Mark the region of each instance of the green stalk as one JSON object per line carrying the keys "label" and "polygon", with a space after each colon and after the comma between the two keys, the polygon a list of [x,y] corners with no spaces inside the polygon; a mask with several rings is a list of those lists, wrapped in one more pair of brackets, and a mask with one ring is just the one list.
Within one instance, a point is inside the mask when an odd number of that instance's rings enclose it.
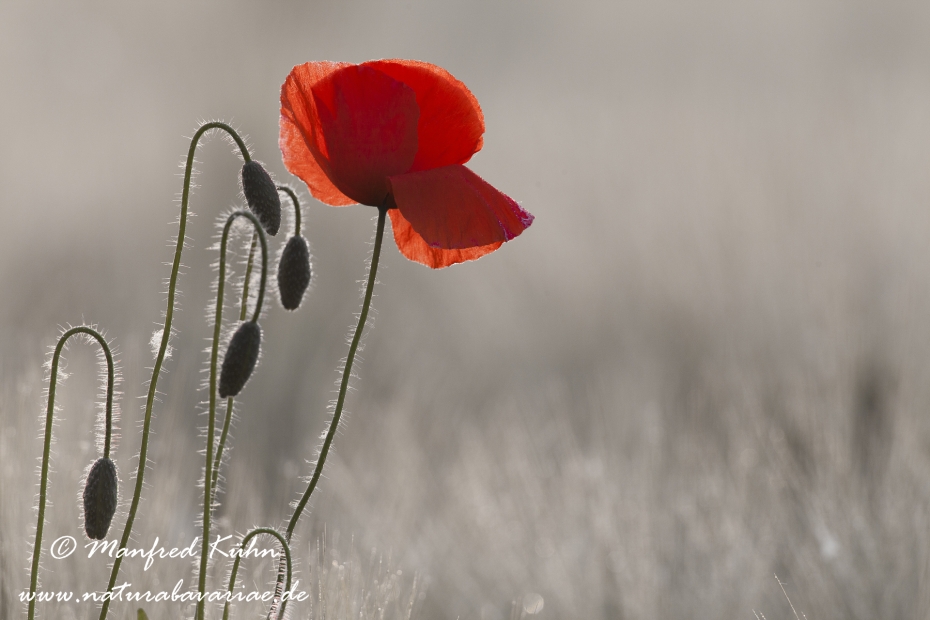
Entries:
{"label": "green stalk", "polygon": [[53,426],[54,408],[60,359],[61,353],[67,341],[76,334],[85,334],[95,339],[100,345],[105,355],[108,371],[105,412],[105,431],[104,458],[109,458],[111,442],[112,424],[112,410],[114,383],[114,365],[111,350],[102,335],[86,325],[68,329],[60,338],[54,351],[49,379],[48,398],[45,427],[44,447],[41,474],[37,526],[32,559],[28,613],[28,620],[33,620],[35,612],[35,596],[38,580],[38,570],[41,553],[47,495],[48,475]]}
{"label": "green stalk", "polygon": [[[333,417],[322,446],[314,471],[307,489],[298,503],[287,527],[286,537],[289,543],[295,528],[321,476],[326,459],[337,430],[343,409],[352,368],[369,312],[379,261],[387,212],[387,206],[380,206],[379,209],[374,248],[362,307],[346,360]],[[278,592],[284,577],[280,566],[276,588]],[[283,601],[278,618],[283,616],[287,601]]]}
{"label": "green stalk", "polygon": [[280,185],[276,187],[278,190],[287,194],[291,200],[295,211],[295,223],[293,236],[297,236],[301,234],[301,214],[299,201],[293,189],[287,186]]}
{"label": "green stalk", "polygon": [[229,616],[230,599],[234,589],[236,578],[242,555],[247,543],[255,536],[261,534],[268,534],[276,537],[281,544],[284,551],[284,560],[286,564],[287,578],[285,591],[289,591],[291,586],[292,570],[292,563],[289,545],[282,535],[275,530],[268,528],[257,528],[250,531],[243,539],[239,547],[240,553],[236,556],[231,573],[229,582],[227,599],[224,606],[223,620],[228,620]]}
{"label": "green stalk", "polygon": [[257,321],[261,313],[267,276],[267,245],[262,227],[257,218],[250,211],[236,211],[229,216],[224,227],[221,240],[218,284],[214,320],[214,330],[211,350],[209,384],[209,405],[204,484],[203,535],[201,547],[200,567],[198,581],[198,591],[200,595],[197,607],[197,617],[202,620],[204,616],[204,598],[208,557],[207,548],[209,544],[213,494],[212,490],[213,478],[213,455],[217,390],[217,371],[218,349],[221,332],[226,265],[226,253],[229,231],[235,220],[241,216],[250,220],[259,236],[262,252],[262,272],[257,301],[252,320]]}
{"label": "green stalk", "polygon": [[[225,445],[230,427],[233,411],[234,397],[226,397],[226,411],[223,426],[216,450],[216,454],[213,465],[212,492],[211,505],[215,505],[218,484],[219,470],[221,465]],[[239,318],[240,323],[245,320],[247,313],[249,287],[255,252],[259,234],[256,229],[253,233],[244,277]]]}
{"label": "green stalk", "polygon": [[[177,241],[169,282],[167,306],[160,345],[156,358],[146,400],[141,443],[134,493],[123,534],[120,541],[119,549],[124,549],[128,544],[141,497],[147,458],[148,441],[151,428],[151,421],[158,381],[170,338],[175,307],[175,297],[187,222],[191,180],[195,152],[200,139],[210,129],[220,129],[227,132],[235,141],[245,162],[249,162],[251,158],[245,143],[233,128],[223,122],[210,122],[200,127],[192,138],[188,153],[183,184]],[[106,592],[111,594],[117,578],[122,560],[122,554],[116,554]],[[110,599],[107,595],[101,609],[99,620],[105,620],[109,609]]]}

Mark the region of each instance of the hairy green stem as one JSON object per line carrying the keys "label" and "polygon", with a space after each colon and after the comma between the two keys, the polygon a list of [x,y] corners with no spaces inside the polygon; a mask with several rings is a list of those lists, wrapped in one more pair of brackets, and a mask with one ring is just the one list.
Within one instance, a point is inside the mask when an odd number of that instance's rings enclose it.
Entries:
{"label": "hairy green stem", "polygon": [[[205,593],[208,557],[207,548],[209,544],[213,494],[212,490],[213,478],[213,456],[217,391],[217,372],[218,350],[222,324],[223,300],[225,286],[226,252],[230,228],[237,218],[244,217],[251,221],[261,243],[262,257],[262,269],[258,295],[252,321],[257,321],[261,313],[267,276],[267,244],[261,224],[251,212],[239,210],[232,213],[227,220],[221,237],[219,270],[214,320],[214,328],[210,359],[208,427],[207,433],[204,484],[203,532],[198,583],[198,591],[201,595]],[[197,617],[202,620],[204,616],[204,600],[202,596],[198,600]]]}
{"label": "hairy green stem", "polygon": [[287,537],[290,538],[302,513],[320,478],[328,453],[337,430],[339,422],[343,409],[352,368],[369,312],[379,261],[383,237],[387,208],[379,207],[378,223],[369,275],[362,307],[346,360],[341,381],[333,418],[321,449],[315,469],[307,489],[297,506],[287,528]]}
{"label": "hairy green stem", "polygon": [[276,537],[281,544],[284,551],[284,560],[286,564],[287,578],[285,591],[289,591],[291,586],[292,570],[292,563],[289,544],[281,534],[274,529],[266,528],[257,528],[250,531],[243,539],[239,548],[240,551],[235,558],[229,581],[227,600],[224,606],[223,620],[228,620],[229,616],[230,599],[234,589],[236,578],[242,555],[246,548],[246,544],[254,537],[260,534],[268,534]]}
{"label": "hairy green stem", "polygon": [[35,597],[38,581],[38,570],[41,553],[47,495],[48,475],[58,373],[61,353],[67,341],[76,334],[84,334],[95,339],[100,345],[105,355],[107,366],[107,387],[106,392],[104,458],[109,458],[111,444],[112,422],[112,409],[115,371],[111,350],[101,334],[89,326],[80,326],[69,329],[60,337],[53,354],[49,379],[47,413],[46,411],[44,446],[41,473],[37,526],[32,559],[28,613],[28,619],[33,620],[35,612]]}
{"label": "hairy green stem", "polygon": [[257,245],[259,241],[259,230],[254,230],[252,236],[243,283],[239,319],[240,321],[244,321],[247,315],[248,307],[249,288],[251,276],[254,264],[254,258]]}
{"label": "hairy green stem", "polygon": [[[345,363],[334,413],[320,452],[313,474],[306,490],[296,506],[286,530],[286,539],[290,541],[297,524],[321,476],[326,459],[337,430],[343,409],[352,368],[369,312],[379,261],[387,212],[387,206],[380,206],[379,209],[375,241],[365,293],[361,310]],[[275,593],[279,591],[283,580],[280,566]],[[282,617],[287,602],[283,601],[278,617]]]}
{"label": "hairy green stem", "polygon": [[[221,129],[231,136],[236,143],[245,162],[249,162],[251,158],[245,143],[233,128],[223,122],[210,122],[201,126],[194,135],[189,148],[184,175],[178,233],[173,263],[169,280],[167,306],[160,344],[156,358],[146,400],[139,460],[137,467],[135,488],[125,527],[120,542],[119,549],[124,549],[128,544],[141,497],[147,458],[147,451],[154,403],[157,392],[157,384],[166,354],[171,334],[178,277],[179,273],[187,223],[191,181],[195,152],[200,139],[208,130]],[[112,593],[120,568],[123,555],[118,553],[113,565],[107,588],[107,593]],[[106,620],[111,598],[107,597],[104,601],[98,620]]]}
{"label": "hairy green stem", "polygon": [[[218,484],[219,472],[233,412],[234,397],[226,397],[226,409],[222,431],[216,449],[216,454],[213,465],[212,492],[211,505],[215,505]],[[239,320],[244,321],[247,315],[250,279],[253,266],[256,247],[258,243],[258,230],[253,232],[243,283]]]}
{"label": "hairy green stem", "polygon": [[278,191],[286,193],[292,201],[295,213],[295,223],[293,236],[299,236],[301,232],[301,214],[299,201],[293,189],[287,186],[276,186]]}

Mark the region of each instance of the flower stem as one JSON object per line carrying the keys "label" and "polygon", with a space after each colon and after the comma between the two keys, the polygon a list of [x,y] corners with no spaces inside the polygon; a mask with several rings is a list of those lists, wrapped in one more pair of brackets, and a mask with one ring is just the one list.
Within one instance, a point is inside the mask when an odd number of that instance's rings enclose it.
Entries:
{"label": "flower stem", "polygon": [[299,236],[301,233],[301,214],[299,201],[293,189],[287,186],[282,186],[280,185],[276,187],[278,191],[286,193],[292,201],[295,213],[295,223],[293,236]]}
{"label": "flower stem", "polygon": [[[312,477],[306,490],[296,506],[286,530],[286,539],[290,541],[298,521],[318,483],[329,451],[338,427],[345,401],[350,376],[354,360],[368,316],[378,267],[387,212],[387,206],[380,206],[378,212],[377,230],[367,283],[362,307],[344,367],[336,404],[332,420],[322,446]],[[276,588],[279,589],[283,580],[282,571],[279,566],[278,580]],[[287,601],[283,601],[278,617],[282,617]]]}
{"label": "flower stem", "polygon": [[[184,247],[194,156],[200,139],[208,130],[221,129],[231,136],[236,143],[245,162],[252,160],[243,140],[233,128],[223,122],[210,122],[201,126],[194,135],[189,148],[184,175],[178,233],[173,263],[169,280],[167,306],[160,344],[153,369],[146,401],[140,450],[134,492],[125,527],[120,542],[119,549],[124,549],[128,544],[141,497],[147,460],[148,441],[151,428],[151,421],[158,380],[165,357],[172,330],[172,323],[175,307],[175,299],[182,252]],[[107,588],[107,593],[112,593],[124,555],[118,553],[113,565]],[[111,598],[107,597],[104,601],[98,620],[106,620]]]}
{"label": "flower stem", "polygon": [[[226,411],[223,426],[216,450],[216,454],[213,465],[212,492],[211,505],[215,505],[220,467],[233,413],[234,397],[229,396],[226,400]],[[259,235],[257,229],[253,233],[243,281],[241,304],[239,318],[240,322],[245,320],[247,313],[250,280],[253,267],[255,251],[258,243]]]}
{"label": "flower stem", "polygon": [[224,606],[223,620],[228,620],[229,616],[229,600],[233,592],[241,559],[245,551],[247,543],[254,537],[260,534],[268,534],[276,537],[281,544],[284,551],[284,560],[286,564],[287,578],[287,584],[284,591],[289,591],[291,582],[292,572],[292,563],[289,545],[285,539],[280,533],[273,529],[267,528],[256,528],[247,533],[241,543],[239,548],[240,552],[236,555],[230,577],[228,589],[229,595]]}
{"label": "flower stem", "polygon": [[259,241],[259,232],[255,229],[252,236],[243,284],[239,320],[244,321],[247,315],[250,279],[254,264],[254,258],[257,245]]}
{"label": "flower stem", "polygon": [[61,353],[67,341],[76,334],[84,334],[93,338],[99,343],[105,355],[108,369],[105,413],[105,431],[104,458],[109,458],[112,428],[112,410],[114,383],[114,365],[111,350],[101,334],[89,326],[80,326],[69,329],[60,337],[53,354],[49,380],[43,456],[42,462],[37,525],[32,559],[28,613],[28,619],[33,620],[35,612],[35,596],[38,580],[38,567],[41,554],[46,505],[50,454],[58,373]]}
{"label": "flower stem", "polygon": [[[262,255],[262,271],[257,300],[252,321],[257,321],[261,313],[267,276],[267,245],[262,227],[257,218],[250,211],[236,211],[228,217],[221,237],[219,271],[214,321],[214,330],[211,350],[209,384],[209,404],[204,483],[203,532],[198,583],[198,591],[201,595],[205,594],[206,572],[208,557],[207,547],[209,542],[211,523],[212,502],[214,497],[212,490],[213,478],[213,456],[217,391],[217,371],[218,349],[221,332],[226,265],[226,252],[230,227],[238,217],[245,217],[251,221],[261,243]],[[197,617],[202,620],[204,616],[204,599],[202,595],[197,602]]]}
{"label": "flower stem", "polygon": [[313,475],[306,491],[296,507],[286,531],[288,540],[290,539],[298,521],[319,480],[330,448],[338,427],[339,422],[343,409],[352,368],[360,342],[363,330],[367,320],[374,287],[381,249],[387,209],[379,206],[378,224],[369,275],[362,307],[351,345],[347,356],[333,417],[322,447]]}

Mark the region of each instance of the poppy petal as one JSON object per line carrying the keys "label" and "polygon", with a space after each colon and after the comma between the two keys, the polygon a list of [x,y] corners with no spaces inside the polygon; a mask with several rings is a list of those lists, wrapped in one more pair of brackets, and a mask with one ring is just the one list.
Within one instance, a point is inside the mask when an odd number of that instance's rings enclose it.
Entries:
{"label": "poppy petal", "polygon": [[429,246],[444,249],[460,249],[477,247],[513,239],[532,223],[534,217],[522,209],[515,201],[496,189],[466,167],[454,165],[391,177],[393,197],[400,212]]}
{"label": "poppy petal", "polygon": [[420,114],[417,128],[419,144],[418,151],[410,172],[456,164],[464,164],[482,147],[485,128],[483,114],[476,98],[465,85],[444,69],[432,64],[414,60],[388,59],[367,62],[363,65],[374,68],[407,85],[415,92]]}
{"label": "poppy petal", "polygon": [[443,249],[432,247],[418,234],[398,209],[390,209],[388,213],[391,219],[395,242],[401,254],[411,261],[418,262],[434,269],[444,268],[454,264],[474,260],[497,249],[502,245],[500,241],[483,246],[460,249]]}
{"label": "poppy petal", "polygon": [[325,145],[330,172],[330,178],[343,194],[363,204],[377,206],[383,203],[390,189],[387,177],[403,173],[410,169],[417,152],[417,125],[419,114],[415,93],[408,86],[372,68],[354,65],[339,69],[312,87],[322,141]]}
{"label": "poppy petal", "polygon": [[349,63],[308,62],[294,67],[282,86],[281,93],[280,129],[279,144],[285,166],[290,172],[305,182],[313,196],[324,203],[334,206],[350,205],[356,202],[338,189],[330,179],[331,172],[325,145],[322,141],[320,123],[312,91],[312,87]]}

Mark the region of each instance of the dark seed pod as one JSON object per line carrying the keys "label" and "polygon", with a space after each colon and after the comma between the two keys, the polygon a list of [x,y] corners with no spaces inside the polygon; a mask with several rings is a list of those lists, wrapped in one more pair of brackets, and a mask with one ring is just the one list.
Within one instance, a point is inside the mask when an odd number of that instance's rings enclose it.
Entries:
{"label": "dark seed pod", "polygon": [[280,300],[283,307],[288,310],[296,310],[299,306],[306,290],[311,280],[311,274],[310,255],[306,240],[302,236],[296,235],[289,239],[281,255],[277,272],[277,276]]}
{"label": "dark seed pod", "polygon": [[85,532],[90,539],[99,540],[105,538],[116,510],[118,499],[118,483],[117,472],[114,462],[107,458],[99,458],[92,466],[88,474],[83,494],[84,518]]}
{"label": "dark seed pod", "polygon": [[252,320],[241,324],[230,341],[222,366],[218,391],[221,398],[237,396],[249,378],[257,362],[259,356],[261,337],[261,331],[259,325]]}
{"label": "dark seed pod", "polygon": [[242,189],[250,209],[259,220],[267,233],[273,236],[278,232],[281,221],[281,206],[278,191],[272,179],[262,165],[252,160],[244,164],[241,174]]}

